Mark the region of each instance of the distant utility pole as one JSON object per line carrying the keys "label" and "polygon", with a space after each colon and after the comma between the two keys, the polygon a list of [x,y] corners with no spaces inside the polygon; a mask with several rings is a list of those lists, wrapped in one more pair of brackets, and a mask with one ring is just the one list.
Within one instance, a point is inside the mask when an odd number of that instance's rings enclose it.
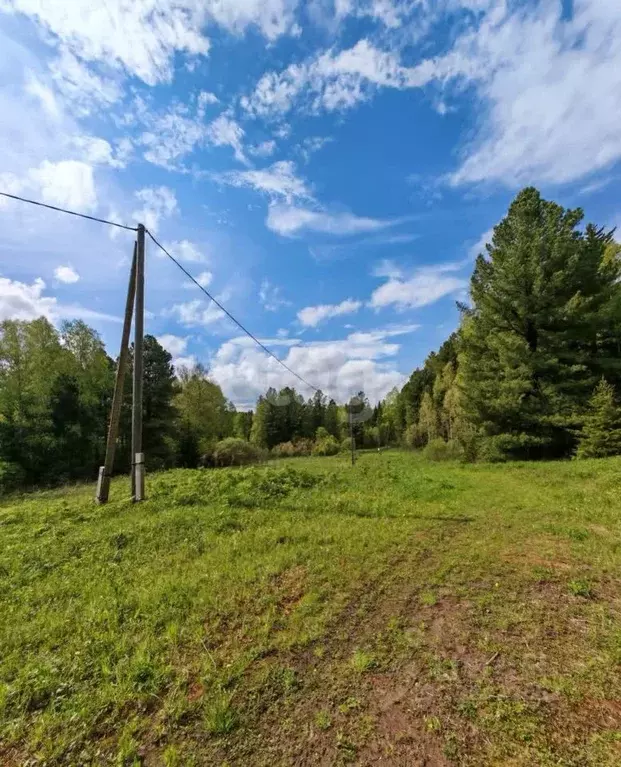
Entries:
{"label": "distant utility pole", "polygon": [[137,502],[144,500],[144,454],[142,450],[143,408],[143,350],[144,328],[144,277],[145,255],[145,227],[139,223],[137,234],[136,287],[135,312],[135,326],[133,385],[132,420],[132,501]]}
{"label": "distant utility pole", "polygon": [[137,245],[135,242],[127,294],[120,352],[118,361],[108,434],[107,439],[104,465],[100,467],[97,488],[96,499],[98,503],[103,504],[108,501],[110,482],[113,469],[116,445],[124,388],[124,383],[128,357],[128,348],[135,294],[136,276]]}

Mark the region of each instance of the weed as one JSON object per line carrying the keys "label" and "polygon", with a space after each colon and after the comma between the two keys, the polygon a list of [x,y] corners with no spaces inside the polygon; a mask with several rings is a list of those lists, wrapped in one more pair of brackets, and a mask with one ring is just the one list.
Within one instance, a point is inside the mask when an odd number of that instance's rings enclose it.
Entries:
{"label": "weed", "polygon": [[375,658],[370,654],[361,650],[357,649],[353,654],[349,662],[350,667],[357,673],[363,673],[373,668],[376,664]]}
{"label": "weed", "polygon": [[329,714],[325,709],[320,711],[316,712],[314,719],[315,725],[320,729],[325,731],[329,729],[332,724],[332,720]]}
{"label": "weed", "polygon": [[437,603],[437,598],[435,593],[431,591],[423,591],[420,596],[420,601],[422,605],[427,606],[435,606]]}
{"label": "weed", "polygon": [[569,590],[572,595],[586,599],[591,599],[594,597],[594,593],[590,583],[587,580],[581,579],[569,581],[568,586]]}
{"label": "weed", "polygon": [[222,691],[217,691],[209,701],[206,706],[204,717],[204,722],[207,733],[214,736],[222,736],[230,733],[235,729],[238,724],[238,716],[236,711],[231,705],[231,696]]}

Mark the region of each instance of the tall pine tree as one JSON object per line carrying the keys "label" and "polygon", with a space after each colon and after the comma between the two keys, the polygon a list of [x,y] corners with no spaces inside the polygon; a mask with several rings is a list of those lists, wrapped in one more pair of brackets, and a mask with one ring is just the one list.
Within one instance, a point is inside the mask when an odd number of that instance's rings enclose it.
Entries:
{"label": "tall pine tree", "polygon": [[543,200],[537,190],[529,187],[520,193],[510,207],[507,217],[496,227],[487,254],[478,256],[471,282],[472,308],[465,310],[461,331],[460,371],[463,382],[463,404],[473,424],[507,457],[534,458],[567,456],[575,447],[575,432],[592,388],[600,377],[619,370],[619,360],[601,352],[602,341],[608,339],[608,308],[618,294],[619,262],[603,258],[613,236],[588,224],[584,232],[577,229],[583,218],[582,210],[566,210],[554,203]]}

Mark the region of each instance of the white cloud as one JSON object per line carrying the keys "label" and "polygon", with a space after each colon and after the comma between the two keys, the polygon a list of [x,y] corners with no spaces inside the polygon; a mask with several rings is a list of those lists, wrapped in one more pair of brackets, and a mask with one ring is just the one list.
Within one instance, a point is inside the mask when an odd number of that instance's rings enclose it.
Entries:
{"label": "white cloud", "polygon": [[[448,53],[405,67],[394,50],[381,50],[365,38],[346,50],[331,49],[285,68],[282,72],[265,72],[252,93],[239,102],[250,115],[279,119],[291,110],[314,113],[347,110],[372,97],[378,88],[403,89],[420,88],[432,84],[444,92],[435,100],[446,112],[451,91],[472,88],[481,102],[477,107],[480,119],[460,167],[447,177],[451,184],[494,182],[514,187],[528,183],[567,183],[606,168],[621,159],[621,70],[617,46],[621,35],[621,15],[615,0],[574,0],[570,18],[559,1],[510,4],[502,0],[456,0],[424,8],[423,28],[427,31],[442,13],[452,15],[466,8],[471,14],[461,17],[455,40]],[[379,0],[361,4],[340,2],[342,15],[368,13],[390,24],[398,22],[401,6]]]}
{"label": "white cloud", "polygon": [[223,312],[211,301],[208,302],[200,299],[196,299],[191,301],[174,305],[165,314],[176,317],[181,324],[188,327],[199,326],[204,326],[212,324],[225,316]]}
{"label": "white cloud", "polygon": [[206,91],[201,91],[198,96],[197,101],[197,114],[199,119],[203,119],[205,115],[207,107],[219,103],[219,99],[214,93]]}
{"label": "white cloud", "polygon": [[24,191],[28,191],[37,196],[47,203],[86,212],[94,210],[97,205],[97,197],[92,166],[83,162],[71,160],[55,162],[44,160],[38,167],[30,169],[25,176],[19,177],[14,174],[3,174],[3,180],[14,194]]}
{"label": "white cloud", "polygon": [[177,373],[183,368],[190,369],[196,366],[198,360],[196,355],[187,355],[176,357],[173,355],[172,363]]}
{"label": "white cloud", "polygon": [[143,203],[143,207],[133,212],[132,216],[134,220],[145,225],[147,229],[157,232],[160,220],[172,216],[178,209],[177,201],[173,190],[165,186],[147,187],[137,191],[134,196]]}
{"label": "white cloud", "polygon": [[397,224],[398,220],[383,220],[357,216],[350,213],[331,213],[275,203],[269,205],[266,225],[273,231],[284,236],[293,236],[301,231],[306,230],[335,235],[350,235],[381,230]]}
{"label": "white cloud", "polygon": [[500,3],[487,15],[478,29],[459,38],[453,51],[436,65],[448,75],[473,84],[487,109],[483,109],[478,133],[459,169],[449,177],[452,184],[499,182],[513,187],[528,183],[566,183],[607,167],[621,158],[621,71],[618,42],[621,37],[621,16],[617,2],[604,0],[574,0],[572,20],[562,19],[562,3],[543,3],[524,9],[521,5],[512,14]]}
{"label": "white cloud", "polygon": [[308,137],[304,139],[298,148],[298,150],[302,156],[305,162],[309,161],[311,156],[325,146],[325,145],[335,140],[331,137],[327,137],[316,136],[312,137]]}
{"label": "white cloud", "polygon": [[266,279],[264,279],[261,284],[259,292],[259,299],[264,308],[268,311],[276,311],[282,307],[289,306],[291,302],[283,298],[282,299],[280,288],[272,284]]}
{"label": "white cloud", "polygon": [[336,305],[321,305],[305,307],[297,313],[298,320],[306,327],[316,327],[323,321],[334,317],[357,312],[362,305],[362,302],[351,299],[347,299]]}
{"label": "white cloud", "polygon": [[187,108],[181,105],[174,105],[167,113],[157,115],[146,112],[140,117],[148,129],[140,135],[136,141],[146,149],[144,156],[147,161],[165,168],[174,170],[178,168],[176,161],[190,153],[204,142],[207,137],[208,131],[201,121],[200,116],[196,118],[189,116]]}
{"label": "white cloud", "polygon": [[249,147],[248,151],[251,155],[259,157],[268,157],[272,155],[276,149],[276,142],[273,140],[266,140],[256,145]]}
{"label": "white cloud", "polygon": [[464,265],[450,263],[418,269],[411,278],[392,276],[382,285],[373,291],[369,304],[370,307],[377,309],[393,305],[400,310],[411,308],[418,308],[433,303],[443,297],[466,289],[468,285],[468,280],[449,274]]}
{"label": "white cloud", "polygon": [[233,118],[226,114],[222,114],[217,118],[207,127],[206,136],[208,142],[215,146],[229,146],[233,149],[235,158],[244,164],[248,164],[248,160],[245,156],[243,148],[243,138],[245,134],[243,129]]}
{"label": "white cloud", "polygon": [[286,33],[296,34],[295,15],[298,0],[248,0],[223,2],[222,0],[209,0],[206,4],[209,13],[217,23],[236,34],[242,34],[248,26],[256,26],[268,40],[273,40]]}
{"label": "white cloud", "polygon": [[[361,333],[353,333],[340,340],[304,343],[298,339],[271,339],[271,345],[287,343],[288,349],[286,355],[282,356],[283,362],[312,384],[341,403],[363,388],[372,402],[382,397],[395,386],[401,386],[407,378],[397,370],[393,358],[399,351],[400,345],[386,339],[414,331],[417,326],[411,325]],[[238,405],[252,403],[271,386],[278,389],[288,385],[310,397],[312,391],[305,388],[297,379],[259,349],[246,337],[232,339],[223,344],[214,357],[210,366],[210,374],[222,386],[224,393]]]}
{"label": "white cloud", "polygon": [[132,149],[132,145],[130,139],[122,140],[118,143],[115,151],[108,141],[102,138],[84,134],[70,137],[67,145],[79,154],[81,160],[85,161],[93,165],[108,165],[115,168],[125,168],[127,159]]}
{"label": "white cloud", "polygon": [[43,295],[47,284],[40,278],[36,278],[31,285],[4,277],[0,277],[0,321],[8,319],[30,321],[42,316],[57,324],[62,319],[71,319],[80,318],[86,320],[96,320],[120,322],[120,318],[76,305],[60,305],[55,297]]}
{"label": "white cloud", "polygon": [[387,277],[393,279],[401,279],[403,276],[403,270],[393,261],[389,259],[383,259],[375,265],[372,271],[372,275],[376,277]]}
{"label": "white cloud", "polygon": [[71,111],[81,117],[87,116],[97,109],[108,108],[122,99],[123,95],[122,87],[110,73],[104,76],[97,73],[69,51],[66,47],[62,47],[58,56],[49,63],[49,68],[53,81],[64,100],[70,104]]}
{"label": "white cloud", "polygon": [[196,276],[196,280],[203,288],[207,288],[211,283],[213,279],[213,274],[209,271],[203,271]]}
{"label": "white cloud", "polygon": [[67,284],[72,284],[78,282],[80,278],[80,276],[72,266],[68,265],[60,265],[54,271],[54,278],[60,282]]}
{"label": "white cloud", "polygon": [[[207,260],[195,244],[185,238],[184,240],[168,242],[164,245],[174,258],[180,261],[200,263]],[[166,255],[159,251],[159,253],[163,258]],[[210,275],[210,272],[204,272],[203,275]]]}
{"label": "white cloud", "polygon": [[61,112],[55,96],[53,90],[42,82],[31,71],[27,75],[26,86],[25,88],[27,93],[35,98],[40,102],[48,116],[55,120],[60,120]]}
{"label": "white cloud", "polygon": [[494,231],[493,227],[483,233],[477,242],[474,243],[469,249],[469,255],[471,259],[475,259],[480,254],[487,255],[486,244],[489,243],[491,244]]}
{"label": "white cloud", "polygon": [[161,345],[161,346],[169,352],[174,357],[179,357],[184,354],[187,349],[188,341],[188,337],[183,337],[172,334],[164,334],[156,338]]}
{"label": "white cloud", "polygon": [[296,104],[298,108],[314,113],[346,110],[371,97],[375,87],[388,87],[398,89],[421,87],[429,82],[435,74],[433,63],[429,62],[410,68],[402,66],[394,53],[378,50],[366,39],[362,39],[349,49],[336,53],[331,49],[300,64],[290,64],[282,73],[268,72],[262,76],[251,95],[241,98],[241,106],[253,116],[274,117],[285,115],[301,98],[303,104]]}
{"label": "white cloud", "polygon": [[124,0],[109,0],[104,4],[83,0],[72,0],[70,10],[65,4],[40,0],[3,0],[2,7],[5,11],[25,14],[34,20],[73,56],[77,56],[85,62],[97,62],[122,70],[141,79],[150,85],[171,80],[174,53],[178,51],[193,55],[207,55],[210,42],[199,32],[206,19],[205,6],[190,0],[164,0],[156,4],[151,0],[135,0],[129,3]]}
{"label": "white cloud", "polygon": [[281,197],[289,202],[296,198],[302,198],[311,199],[311,193],[305,182],[296,175],[295,163],[289,161],[279,161],[267,168],[260,170],[232,171],[223,173],[216,176],[217,180],[235,187],[247,187],[266,194],[271,197]]}
{"label": "white cloud", "polygon": [[44,297],[43,292],[46,286],[44,281],[40,278],[35,279],[31,285],[0,276],[0,320],[12,319],[29,321],[41,316],[51,318],[56,306],[56,299],[52,297]]}

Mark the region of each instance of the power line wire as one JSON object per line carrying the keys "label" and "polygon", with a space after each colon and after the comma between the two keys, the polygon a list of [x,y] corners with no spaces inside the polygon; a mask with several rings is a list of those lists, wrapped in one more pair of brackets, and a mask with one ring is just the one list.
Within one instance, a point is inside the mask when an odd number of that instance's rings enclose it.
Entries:
{"label": "power line wire", "polygon": [[145,230],[151,239],[180,270],[225,314],[248,336],[265,352],[274,359],[285,369],[303,383],[303,384],[317,392],[321,391],[318,388],[311,384],[289,367],[243,325],[212,295],[207,291],[181,263],[171,255],[168,251],[153,235],[148,229]]}
{"label": "power line wire", "polygon": [[116,222],[92,216],[41,202],[25,198],[20,196],[2,192],[0,192],[0,196],[19,201],[71,215],[96,222],[116,227],[130,231],[137,231],[137,227],[132,227]]}
{"label": "power line wire", "polygon": [[[201,285],[189,271],[185,269],[154,236],[146,227],[145,230],[151,239],[180,270],[233,322],[267,354],[275,360],[285,369],[305,385],[317,392],[321,391],[289,367],[243,325],[213,296]],[[138,227],[132,227],[116,222],[96,217],[15,195],[0,191],[0,196],[10,199],[49,209],[92,221],[131,231],[137,231]]]}

